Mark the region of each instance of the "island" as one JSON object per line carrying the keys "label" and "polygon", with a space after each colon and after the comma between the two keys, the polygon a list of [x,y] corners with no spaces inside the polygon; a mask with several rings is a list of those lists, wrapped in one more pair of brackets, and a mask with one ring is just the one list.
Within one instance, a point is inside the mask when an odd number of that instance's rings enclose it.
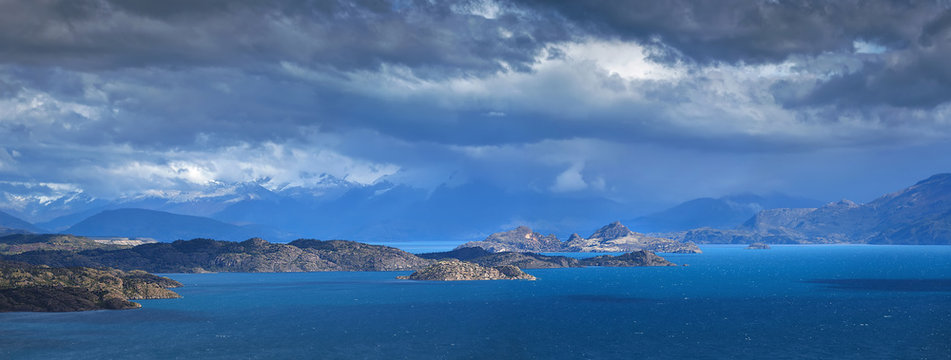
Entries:
{"label": "island", "polygon": [[487,267],[472,263],[452,259],[448,260],[442,260],[415,272],[407,276],[398,276],[397,279],[414,280],[451,281],[480,280],[536,280],[535,277],[526,273],[517,267],[512,265],[506,265],[491,267]]}
{"label": "island", "polygon": [[769,244],[758,242],[757,243],[753,243],[747,246],[746,249],[757,250],[764,250],[772,248],[768,245]]}
{"label": "island", "polygon": [[160,299],[179,298],[178,294],[168,289],[183,286],[179,282],[142,271],[124,271],[106,268],[97,269],[84,267],[62,268],[43,266],[36,266],[18,262],[0,261],[0,312],[24,311],[43,312],[56,312],[138,308],[142,305],[129,301],[140,299]]}
{"label": "island", "polygon": [[577,259],[564,256],[553,256],[527,252],[515,252],[511,251],[493,252],[480,248],[459,248],[453,251],[445,252],[418,254],[419,257],[430,259],[455,259],[490,267],[495,266],[512,265],[524,269],[535,269],[596,266],[615,267],[671,266],[677,265],[649,251],[640,250],[618,255],[605,255],[589,258]]}
{"label": "island", "polygon": [[605,255],[585,259],[581,259],[581,263],[587,266],[620,267],[643,266],[675,266],[677,265],[649,251],[640,250],[615,256]]}
{"label": "island", "polygon": [[[594,266],[632,267],[639,266],[670,266],[674,264],[648,250],[635,250],[619,255],[606,255],[583,259],[526,252],[507,251],[495,252],[479,247],[462,247],[446,252],[415,255],[392,247],[350,241],[301,239],[286,244],[269,242],[257,237],[240,242],[205,239],[180,240],[169,243],[151,243],[130,247],[115,247],[114,243],[97,248],[85,239],[66,235],[38,235],[10,239],[9,243],[33,244],[38,249],[0,255],[3,271],[0,281],[0,310],[5,311],[69,311],[134,308],[140,306],[128,300],[178,297],[168,289],[181,285],[173,281],[147,273],[258,272],[370,271],[416,271],[402,278],[413,280],[492,280],[511,279],[534,280],[534,276],[526,273],[521,269],[564,268]],[[94,248],[79,247],[74,250],[62,249],[67,246],[90,245]],[[623,228],[617,234],[626,236]]]}
{"label": "island", "polygon": [[545,235],[535,232],[529,227],[521,226],[509,231],[495,233],[490,235],[485,240],[468,242],[457,248],[478,247],[493,252],[624,252],[643,250],[668,253],[702,253],[697,244],[670,239],[656,237],[634,232],[619,222],[614,222],[599,229],[587,238],[573,233],[566,242],[562,242],[553,234]]}

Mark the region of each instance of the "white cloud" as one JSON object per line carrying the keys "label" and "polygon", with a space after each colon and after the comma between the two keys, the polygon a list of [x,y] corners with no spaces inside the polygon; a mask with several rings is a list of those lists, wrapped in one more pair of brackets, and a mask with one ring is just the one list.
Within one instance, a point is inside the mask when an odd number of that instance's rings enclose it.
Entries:
{"label": "white cloud", "polygon": [[629,42],[588,39],[583,41],[564,44],[562,47],[570,62],[579,65],[589,64],[593,67],[600,68],[611,74],[616,74],[625,80],[656,80],[675,81],[687,75],[687,69],[681,64],[668,65],[655,62],[649,59],[644,47],[634,42]]}
{"label": "white cloud", "polygon": [[584,164],[574,164],[557,176],[553,185],[551,186],[550,190],[554,192],[567,192],[583,190],[589,187],[585,181],[581,173],[584,167]]}
{"label": "white cloud", "polygon": [[853,43],[853,47],[856,54],[881,54],[887,51],[887,48],[883,46],[873,42],[861,40],[854,40]]}
{"label": "white cloud", "polygon": [[320,177],[314,178],[302,175],[307,173],[326,174],[351,182],[364,185],[371,184],[386,176],[396,173],[400,168],[392,164],[371,162],[348,157],[331,150],[299,145],[266,143],[255,146],[244,144],[208,152],[192,151],[180,151],[151,154],[153,161],[133,160],[122,160],[99,171],[117,179],[116,186],[126,195],[147,191],[159,191],[178,188],[201,190],[205,187],[221,183],[249,182],[266,180],[262,185],[275,189],[290,186],[300,186],[309,187],[319,185]]}
{"label": "white cloud", "polygon": [[[504,71],[481,77],[461,76],[439,79],[418,77],[409,67],[387,64],[374,71],[365,70],[336,74],[302,68],[289,67],[299,78],[392,103],[413,104],[447,112],[447,116],[434,116],[412,126],[440,127],[446,123],[478,120],[453,116],[470,112],[492,117],[503,114],[513,122],[523,122],[529,127],[544,129],[583,127],[590,129],[611,128],[614,136],[665,142],[691,143],[691,139],[736,144],[737,138],[804,147],[866,146],[871,138],[896,139],[896,134],[902,134],[906,142],[947,137],[951,130],[939,111],[926,112],[887,108],[861,112],[838,111],[830,106],[808,107],[789,106],[787,102],[807,95],[818,86],[833,78],[861,70],[864,61],[847,53],[825,53],[813,56],[797,55],[777,63],[745,64],[714,63],[703,65],[678,63],[668,64],[651,61],[642,45],[630,42],[585,39],[558,45],[565,56],[549,58],[546,50],[539,54],[531,72]],[[903,113],[899,117],[921,119],[915,122],[879,121],[884,116],[895,117],[895,111]],[[867,50],[875,47],[864,42],[857,45]]]}

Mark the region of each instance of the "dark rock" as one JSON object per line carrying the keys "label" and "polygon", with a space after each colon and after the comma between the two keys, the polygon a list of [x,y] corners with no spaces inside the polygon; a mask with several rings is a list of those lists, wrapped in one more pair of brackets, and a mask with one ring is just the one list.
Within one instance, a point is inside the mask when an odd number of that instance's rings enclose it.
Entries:
{"label": "dark rock", "polygon": [[640,250],[616,256],[604,255],[585,259],[581,259],[580,264],[584,266],[626,267],[647,266],[675,266],[677,265],[649,251]]}

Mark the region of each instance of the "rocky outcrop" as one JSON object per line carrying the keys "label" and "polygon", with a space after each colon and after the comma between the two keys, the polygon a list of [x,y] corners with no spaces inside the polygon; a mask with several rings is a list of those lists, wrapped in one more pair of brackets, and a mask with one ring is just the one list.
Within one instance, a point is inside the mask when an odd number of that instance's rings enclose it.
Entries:
{"label": "rocky outcrop", "polygon": [[758,250],[764,250],[772,248],[767,244],[763,243],[753,243],[746,247],[748,248],[745,249]]}
{"label": "rocky outcrop", "polygon": [[396,248],[345,241],[298,240],[288,244],[277,244],[256,238],[241,242],[232,242],[200,239],[141,245],[134,248],[110,251],[101,249],[76,252],[62,251],[36,251],[3,257],[8,260],[62,267],[74,266],[107,267],[125,270],[140,269],[151,272],[170,273],[215,272],[297,272],[320,271],[388,271],[411,270],[422,268],[432,262]]}
{"label": "rocky outcrop", "polygon": [[563,250],[563,244],[554,234],[544,235],[534,232],[528,226],[520,226],[515,229],[508,231],[495,233],[488,236],[484,241],[469,242],[459,247],[479,247],[494,252],[512,251],[521,252],[555,252]]}
{"label": "rocky outcrop", "polygon": [[484,249],[476,247],[470,248],[461,248],[447,252],[420,254],[418,256],[429,259],[455,259],[474,263],[491,267],[495,266],[512,265],[524,269],[556,268],[571,267],[577,267],[581,266],[579,260],[562,256],[548,256],[534,253],[522,252],[510,252],[510,251],[494,253]]}
{"label": "rocky outcrop", "polygon": [[700,249],[693,243],[686,243],[674,240],[650,236],[632,231],[619,222],[614,222],[601,228],[587,238],[576,237],[565,245],[567,251],[572,252],[626,252],[642,250],[673,253],[701,253]]}
{"label": "rocky outcrop", "polygon": [[0,311],[40,311],[49,312],[80,311],[106,309],[130,309],[142,306],[128,300],[178,298],[179,295],[168,289],[182,286],[177,281],[140,271],[125,271],[103,268],[97,269],[81,267],[69,268],[56,268],[9,262],[0,262]]}
{"label": "rocky outcrop", "polygon": [[401,276],[397,279],[418,280],[453,281],[474,280],[536,280],[535,277],[522,271],[517,267],[510,265],[506,265],[494,267],[487,267],[472,263],[466,262],[454,260],[441,260],[425,268],[419,270],[407,276]]}
{"label": "rocky outcrop", "polygon": [[312,254],[318,258],[334,264],[339,271],[392,271],[413,270],[428,266],[431,262],[404,251],[387,246],[373,245],[351,241],[335,240],[324,241],[316,240],[296,240],[287,245],[299,248],[306,253]]}
{"label": "rocky outcrop", "polygon": [[653,266],[675,266],[677,265],[649,251],[640,250],[615,256],[605,255],[580,260],[580,264],[584,266],[624,267]]}
{"label": "rocky outcrop", "polygon": [[542,236],[523,226],[510,231],[493,234],[482,241],[467,242],[456,248],[478,247],[493,252],[624,252],[640,250],[674,253],[701,253],[700,249],[693,243],[685,243],[667,238],[656,237],[634,232],[617,221],[598,230],[588,238],[584,238],[577,234],[572,234],[567,242],[561,242],[554,235]]}

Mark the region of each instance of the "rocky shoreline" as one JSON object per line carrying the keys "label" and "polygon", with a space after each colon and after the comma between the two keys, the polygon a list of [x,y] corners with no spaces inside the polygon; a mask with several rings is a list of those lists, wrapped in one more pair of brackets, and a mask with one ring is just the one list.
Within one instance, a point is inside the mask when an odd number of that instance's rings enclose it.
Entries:
{"label": "rocky shoreline", "polygon": [[[95,248],[78,251],[62,250],[37,250],[0,256],[0,311],[78,311],[108,309],[133,309],[141,306],[129,300],[179,297],[170,288],[181,286],[179,282],[145,272],[186,273],[223,272],[301,272],[324,271],[416,271],[402,279],[451,281],[460,280],[499,280],[506,279],[535,280],[535,276],[525,273],[522,269],[558,268],[596,266],[671,266],[675,265],[650,251],[639,250],[616,256],[608,255],[585,259],[513,251],[494,252],[478,247],[463,247],[447,252],[416,255],[391,247],[338,240],[325,241],[304,239],[285,244],[274,244],[256,237],[242,242],[233,242],[204,239],[146,244],[128,248],[111,249]],[[44,239],[62,243],[63,236],[48,236],[35,239],[24,237],[22,242]]]}
{"label": "rocky shoreline", "polygon": [[36,266],[20,263],[0,261],[0,312],[24,311],[43,312],[61,312],[111,309],[116,310],[138,308],[142,306],[129,300],[180,298],[178,294],[168,289],[183,286],[179,282],[142,271],[126,271],[104,268],[88,268],[84,267],[62,268],[43,266]]}

